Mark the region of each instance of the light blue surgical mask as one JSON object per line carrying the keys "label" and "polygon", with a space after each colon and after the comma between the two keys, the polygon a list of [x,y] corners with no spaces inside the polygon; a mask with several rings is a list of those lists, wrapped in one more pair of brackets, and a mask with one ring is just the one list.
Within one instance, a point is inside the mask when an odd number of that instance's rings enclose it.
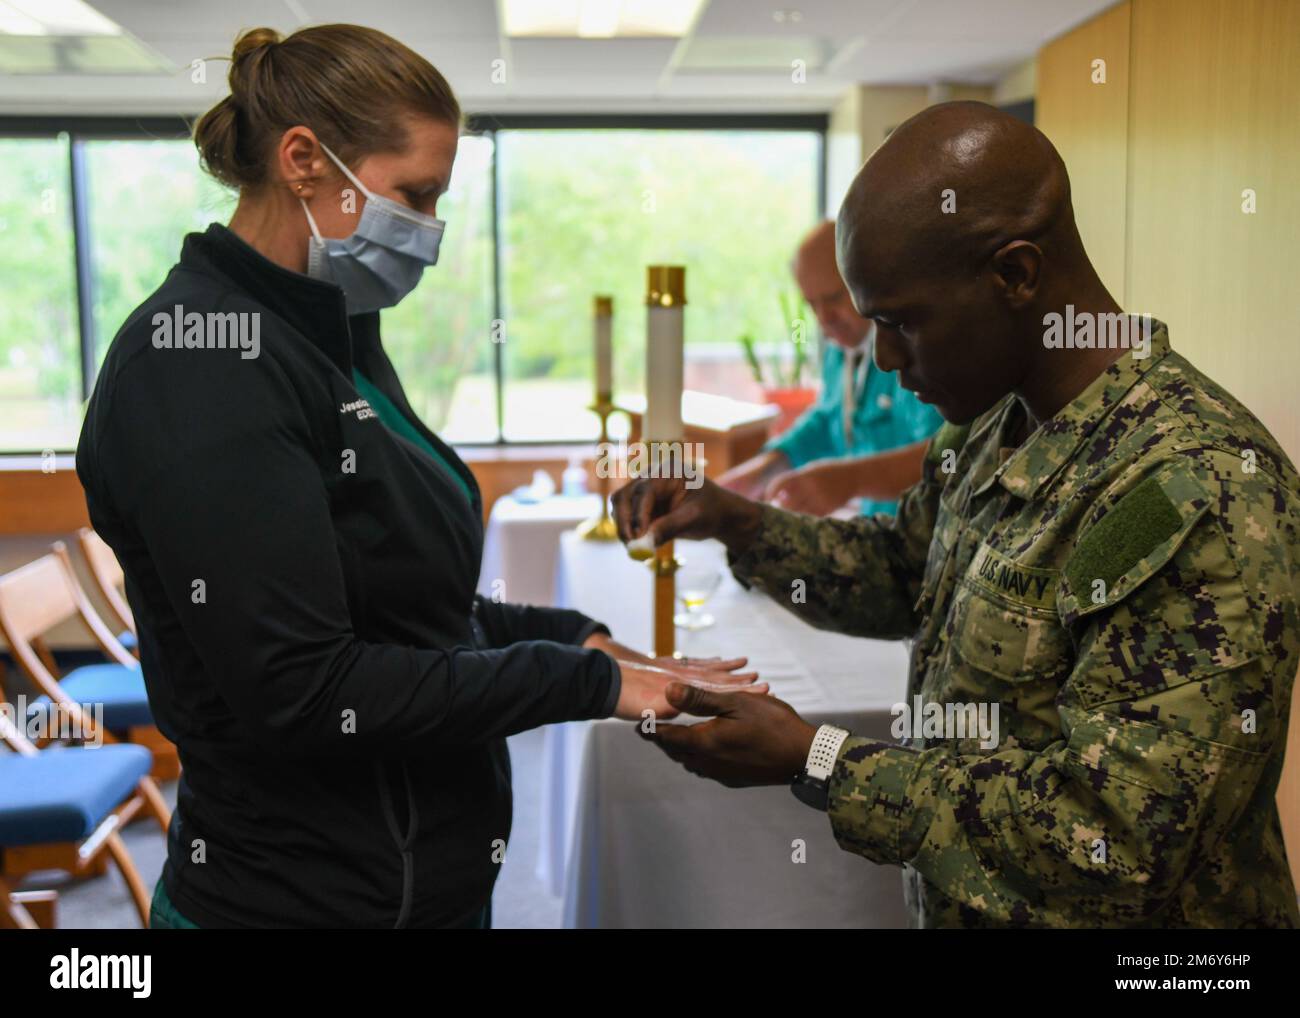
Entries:
{"label": "light blue surgical mask", "polygon": [[335,154],[322,144],[324,151],[367,199],[356,229],[347,238],[323,238],[305,201],[299,199],[307,216],[312,235],[308,242],[307,275],[335,283],[344,291],[348,314],[358,314],[394,306],[417,286],[425,267],[436,264],[445,221],[418,212],[386,197],[372,193]]}

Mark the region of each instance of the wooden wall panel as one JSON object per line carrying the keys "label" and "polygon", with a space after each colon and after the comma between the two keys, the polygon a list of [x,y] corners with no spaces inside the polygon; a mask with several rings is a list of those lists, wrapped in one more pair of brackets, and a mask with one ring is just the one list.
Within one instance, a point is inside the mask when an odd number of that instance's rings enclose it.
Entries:
{"label": "wooden wall panel", "polygon": [[[1136,0],[1133,21],[1134,52],[1130,174],[1128,270],[1130,309],[1154,314],[1168,322],[1174,347],[1243,400],[1283,444],[1294,461],[1300,461],[1300,414],[1296,414],[1295,387],[1300,378],[1300,303],[1296,295],[1300,210],[1300,4],[1292,0]],[[1243,189],[1255,190],[1257,213],[1242,213]]]}
{"label": "wooden wall panel", "polygon": [[[1066,163],[1071,183],[1073,204],[1082,239],[1099,276],[1117,302],[1125,306],[1125,199],[1127,174],[1130,37],[1130,3],[1124,1],[1042,48],[1037,63],[1036,125],[1053,141]],[[1093,61],[1105,60],[1105,83],[1093,84]]]}

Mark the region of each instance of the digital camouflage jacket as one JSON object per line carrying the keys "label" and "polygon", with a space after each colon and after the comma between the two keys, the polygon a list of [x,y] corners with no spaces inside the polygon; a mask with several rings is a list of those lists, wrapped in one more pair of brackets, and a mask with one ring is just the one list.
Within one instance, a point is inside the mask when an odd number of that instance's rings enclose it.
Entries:
{"label": "digital camouflage jacket", "polygon": [[1169,348],[1167,329],[1156,322],[1148,358],[1127,352],[1066,407],[1014,448],[1027,417],[1020,401],[1010,396],[963,430],[946,424],[932,444],[921,482],[905,495],[895,518],[819,519],[766,508],[759,538],[732,562],[735,573],[815,626],[863,636],[913,639],[908,694],[959,718],[965,705],[998,705],[999,739],[991,749],[954,727],[895,745],[852,736],[843,744],[831,779],[829,816],[839,845],[878,863],[902,864],[912,921],[920,926],[1162,927],[1296,927],[1300,921],[1275,801],[1300,650],[1300,477],[1271,435],[1240,403]]}

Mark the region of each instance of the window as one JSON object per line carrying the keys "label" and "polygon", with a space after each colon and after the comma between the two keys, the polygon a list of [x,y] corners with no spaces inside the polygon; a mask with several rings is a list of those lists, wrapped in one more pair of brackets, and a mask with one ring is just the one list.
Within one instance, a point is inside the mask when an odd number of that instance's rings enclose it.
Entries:
{"label": "window", "polygon": [[644,391],[645,267],[654,264],[686,265],[687,386],[733,395],[748,378],[738,338],[747,332],[763,343],[789,334],[779,298],[793,289],[788,266],[797,242],[818,217],[821,134],[808,130],[529,129],[499,132],[504,322],[504,437],[508,440],[595,439],[598,423],[586,409],[593,396],[591,307],[594,294],[614,295],[615,394]]}
{"label": "window", "polygon": [[89,140],[84,143],[85,184],[88,198],[94,360],[97,369],[113,337],[133,309],[158,288],[178,258],[184,234],[204,230],[211,221],[228,221],[235,204],[234,195],[200,170],[193,144],[185,138],[160,140]]}
{"label": "window", "polygon": [[69,190],[69,140],[66,135],[55,138],[0,138],[0,316],[0,442],[0,450],[38,451],[47,448],[65,449],[74,446],[81,422],[81,368]]}
{"label": "window", "polygon": [[[459,443],[576,441],[594,439],[591,297],[604,292],[615,296],[615,395],[642,391],[645,266],[661,262],[687,266],[687,387],[744,397],[756,395],[737,340],[743,334],[777,345],[789,334],[781,299],[795,296],[788,266],[795,244],[820,212],[823,124],[819,117],[770,120],[628,122],[492,120],[484,131],[462,137],[450,188],[437,212],[448,223],[437,265],[401,305],[383,312],[384,343],[417,412],[447,440]],[[0,137],[0,393],[0,453],[75,449],[84,402],[108,345],[128,314],[162,282],[187,233],[230,218],[236,197],[203,174],[183,125],[175,117],[142,121],[23,121],[14,137]]]}

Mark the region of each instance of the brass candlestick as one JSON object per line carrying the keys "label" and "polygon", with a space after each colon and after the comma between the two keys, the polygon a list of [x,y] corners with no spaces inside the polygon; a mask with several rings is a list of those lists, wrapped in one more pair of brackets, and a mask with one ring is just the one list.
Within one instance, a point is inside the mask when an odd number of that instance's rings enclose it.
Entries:
{"label": "brass candlestick", "polygon": [[[656,548],[652,557],[647,560],[653,574],[653,636],[655,656],[675,656],[675,574],[681,563],[674,555],[674,542],[670,540]],[[650,454],[649,468],[652,476],[662,476],[661,468],[663,463],[672,464],[676,442],[647,442],[647,450]]]}
{"label": "brass candlestick", "polygon": [[680,564],[673,554],[674,542],[669,541],[657,548],[654,557],[650,562],[654,575],[654,651],[656,656],[673,656],[675,652],[675,574]]}
{"label": "brass candlestick", "polygon": [[[614,541],[618,539],[617,527],[609,512],[609,469],[601,469],[600,450],[608,445],[608,419],[618,408],[613,405],[611,393],[598,394],[596,402],[588,408],[598,415],[600,420],[600,436],[598,445],[597,470],[597,489],[600,496],[600,508],[597,515],[578,525],[576,531],[583,540]],[[608,455],[607,447],[604,455]]]}

